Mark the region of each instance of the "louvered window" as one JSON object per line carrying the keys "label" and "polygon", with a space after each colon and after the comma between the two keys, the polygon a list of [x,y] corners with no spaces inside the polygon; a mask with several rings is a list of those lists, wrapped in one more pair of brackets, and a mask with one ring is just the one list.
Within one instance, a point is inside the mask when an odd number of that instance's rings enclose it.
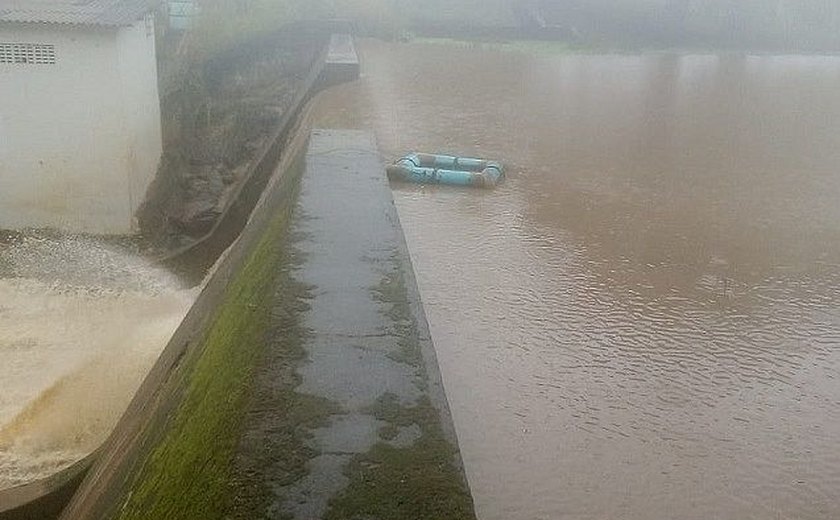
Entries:
{"label": "louvered window", "polygon": [[56,60],[55,46],[50,44],[22,43],[8,43],[0,42],[0,64],[19,64],[48,65],[55,64]]}

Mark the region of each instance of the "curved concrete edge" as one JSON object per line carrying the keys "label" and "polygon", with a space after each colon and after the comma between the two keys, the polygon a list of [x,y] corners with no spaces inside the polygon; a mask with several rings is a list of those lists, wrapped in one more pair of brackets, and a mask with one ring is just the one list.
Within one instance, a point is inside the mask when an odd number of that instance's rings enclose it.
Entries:
{"label": "curved concrete edge", "polygon": [[86,457],[66,468],[52,475],[36,481],[0,491],[0,520],[39,520],[57,517],[60,513],[80,484],[98,455],[97,450]]}
{"label": "curved concrete edge", "polygon": [[341,33],[336,33],[331,36],[326,56],[324,69],[321,78],[321,84],[324,88],[346,82],[354,81],[360,77],[360,63],[351,34]]}
{"label": "curved concrete edge", "polygon": [[188,278],[202,275],[235,239],[243,229],[248,218],[281,156],[299,127],[302,113],[313,96],[325,88],[357,79],[359,75],[359,62],[351,36],[347,34],[333,34],[329,42],[315,62],[293,101],[265,146],[259,152],[227,207],[208,233],[186,246],[169,254],[160,260],[163,264]]}
{"label": "curved concrete edge", "polygon": [[[143,442],[148,429],[161,429],[156,424],[160,418],[174,413],[178,406],[178,391],[174,395],[166,387],[177,378],[179,369],[193,356],[199,355],[203,337],[213,322],[216,310],[225,299],[227,289],[262,237],[267,225],[294,187],[289,184],[295,180],[299,150],[288,149],[247,222],[244,230],[218,260],[204,288],[148,375],[115,428],[100,450],[100,454],[60,517],[62,519],[103,518],[109,515],[129,474],[137,465],[148,448]],[[297,140],[297,145],[302,148],[306,140]]]}

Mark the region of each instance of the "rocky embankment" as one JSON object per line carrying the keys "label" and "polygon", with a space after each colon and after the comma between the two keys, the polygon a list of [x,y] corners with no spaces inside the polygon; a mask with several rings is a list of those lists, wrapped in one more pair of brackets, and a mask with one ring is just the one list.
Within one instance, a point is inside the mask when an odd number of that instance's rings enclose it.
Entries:
{"label": "rocky embankment", "polygon": [[324,44],[325,35],[317,31],[286,29],[277,33],[254,38],[235,47],[201,59],[187,40],[165,42],[162,54],[160,85],[164,142],[164,154],[157,177],[139,214],[140,227],[151,249],[163,253],[182,247],[208,232],[226,207],[259,151],[266,145],[269,135],[289,106]]}

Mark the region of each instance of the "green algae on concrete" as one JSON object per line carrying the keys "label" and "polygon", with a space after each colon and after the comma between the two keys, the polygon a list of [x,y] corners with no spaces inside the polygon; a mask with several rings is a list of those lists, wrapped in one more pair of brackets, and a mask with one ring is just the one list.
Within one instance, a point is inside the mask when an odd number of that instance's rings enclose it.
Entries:
{"label": "green algae on concrete", "polygon": [[[454,462],[458,457],[458,451],[441,429],[441,416],[426,394],[410,406],[402,405],[399,397],[391,393],[384,393],[367,411],[377,419],[388,423],[379,430],[380,441],[366,453],[354,456],[344,471],[350,482],[346,489],[330,502],[325,520],[338,520],[375,518],[379,520],[471,520],[475,518],[472,498],[463,475]],[[404,271],[398,256],[390,258],[394,269],[385,274],[379,284],[372,289],[375,297],[387,306],[384,312],[390,322],[397,340],[397,349],[389,353],[389,358],[417,368],[420,388],[427,388],[428,375],[425,371],[416,320],[410,304]],[[396,446],[392,443],[402,429],[414,426],[420,429],[420,437],[408,446]]]}
{"label": "green algae on concrete", "polygon": [[[381,303],[388,306],[384,313],[397,340],[396,349],[389,352],[388,357],[393,360],[421,369],[423,362],[422,354],[418,341],[418,335],[417,326],[407,296],[406,281],[397,256],[393,255],[391,259],[392,269],[383,275],[381,280],[372,290],[374,297]],[[425,382],[425,378],[421,377],[421,383]]]}
{"label": "green algae on concrete", "polygon": [[[374,518],[378,520],[475,520],[472,497],[463,476],[453,462],[458,455],[456,447],[447,439],[441,428],[439,412],[425,395],[412,406],[401,405],[398,396],[386,393],[369,410],[376,418],[387,423],[379,432],[383,441],[375,444],[369,452],[353,457],[344,472],[351,482],[340,495],[331,501],[325,520],[341,520]],[[393,441],[400,429],[412,426],[418,426],[422,435],[409,446],[395,446],[387,441]]]}
{"label": "green algae on concrete", "polygon": [[[271,517],[271,512],[277,509],[273,485],[288,486],[306,476],[308,472],[306,463],[319,453],[306,442],[310,437],[309,430],[323,425],[326,419],[339,411],[333,403],[325,399],[296,392],[287,388],[274,397],[277,407],[265,412],[272,415],[269,420],[272,426],[271,434],[261,439],[266,442],[252,442],[238,448],[232,481],[231,495],[233,499],[228,518],[246,520]],[[273,472],[271,484],[265,477],[264,473],[269,469]],[[279,511],[280,518],[285,517]]]}
{"label": "green algae on concrete", "polygon": [[154,446],[150,454],[134,472],[133,479],[110,517],[122,520],[222,519],[231,505],[230,480],[233,456],[239,436],[244,403],[255,363],[263,349],[270,310],[272,282],[276,272],[275,265],[280,254],[279,242],[288,225],[289,211],[274,215],[243,267],[230,282],[222,302],[201,341],[200,348],[192,348],[182,361],[177,374],[166,383],[165,393],[181,394],[180,404],[164,419],[164,423],[147,434],[147,444]]}
{"label": "green algae on concrete", "polygon": [[[338,410],[316,426],[302,424],[297,438],[305,441],[294,464],[308,457],[293,483],[287,467],[266,454],[262,477],[274,493],[272,504],[250,517],[345,520],[428,519],[471,519],[475,516],[433,350],[388,182],[371,133],[348,130],[313,130],[294,225],[300,235],[293,246],[303,253],[301,264],[291,273],[296,280],[313,288],[299,313],[304,333],[299,335],[306,357],[292,364],[301,384],[294,388],[294,400],[304,396],[336,404]],[[271,371],[288,380],[287,365],[277,364]]]}
{"label": "green algae on concrete", "polygon": [[[307,356],[303,344],[309,334],[301,322],[301,314],[308,310],[312,288],[296,280],[290,272],[302,262],[302,253],[294,247],[296,233],[290,233],[278,264],[279,268],[275,283],[273,308],[271,314],[271,338],[257,366],[252,392],[248,400],[242,428],[243,432],[235,456],[231,492],[234,497],[229,518],[246,520],[267,517],[275,508],[276,494],[272,486],[288,486],[307,475],[306,462],[319,453],[306,442],[311,437],[309,430],[323,425],[328,417],[339,412],[337,404],[321,397],[299,393],[295,389],[300,383],[300,377],[294,369]],[[265,476],[266,471],[272,473],[271,484]]]}

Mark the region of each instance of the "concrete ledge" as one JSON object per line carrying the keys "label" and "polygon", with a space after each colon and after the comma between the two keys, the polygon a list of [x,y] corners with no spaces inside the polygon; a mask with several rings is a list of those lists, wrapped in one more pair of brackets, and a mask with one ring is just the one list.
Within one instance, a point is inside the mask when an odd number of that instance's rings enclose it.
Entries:
{"label": "concrete ledge", "polygon": [[299,200],[292,218],[292,232],[286,247],[294,260],[277,267],[284,275],[276,286],[271,330],[276,331],[257,367],[232,477],[237,508],[231,518],[244,519],[278,516],[298,520],[363,518],[429,520],[474,520],[472,499],[463,471],[456,437],[408,253],[383,165],[370,132],[346,130],[313,130],[307,155]]}
{"label": "concrete ledge", "polygon": [[325,86],[329,86],[358,79],[360,74],[360,62],[354,46],[353,40],[350,34],[333,34],[329,44],[325,61],[324,80]]}

